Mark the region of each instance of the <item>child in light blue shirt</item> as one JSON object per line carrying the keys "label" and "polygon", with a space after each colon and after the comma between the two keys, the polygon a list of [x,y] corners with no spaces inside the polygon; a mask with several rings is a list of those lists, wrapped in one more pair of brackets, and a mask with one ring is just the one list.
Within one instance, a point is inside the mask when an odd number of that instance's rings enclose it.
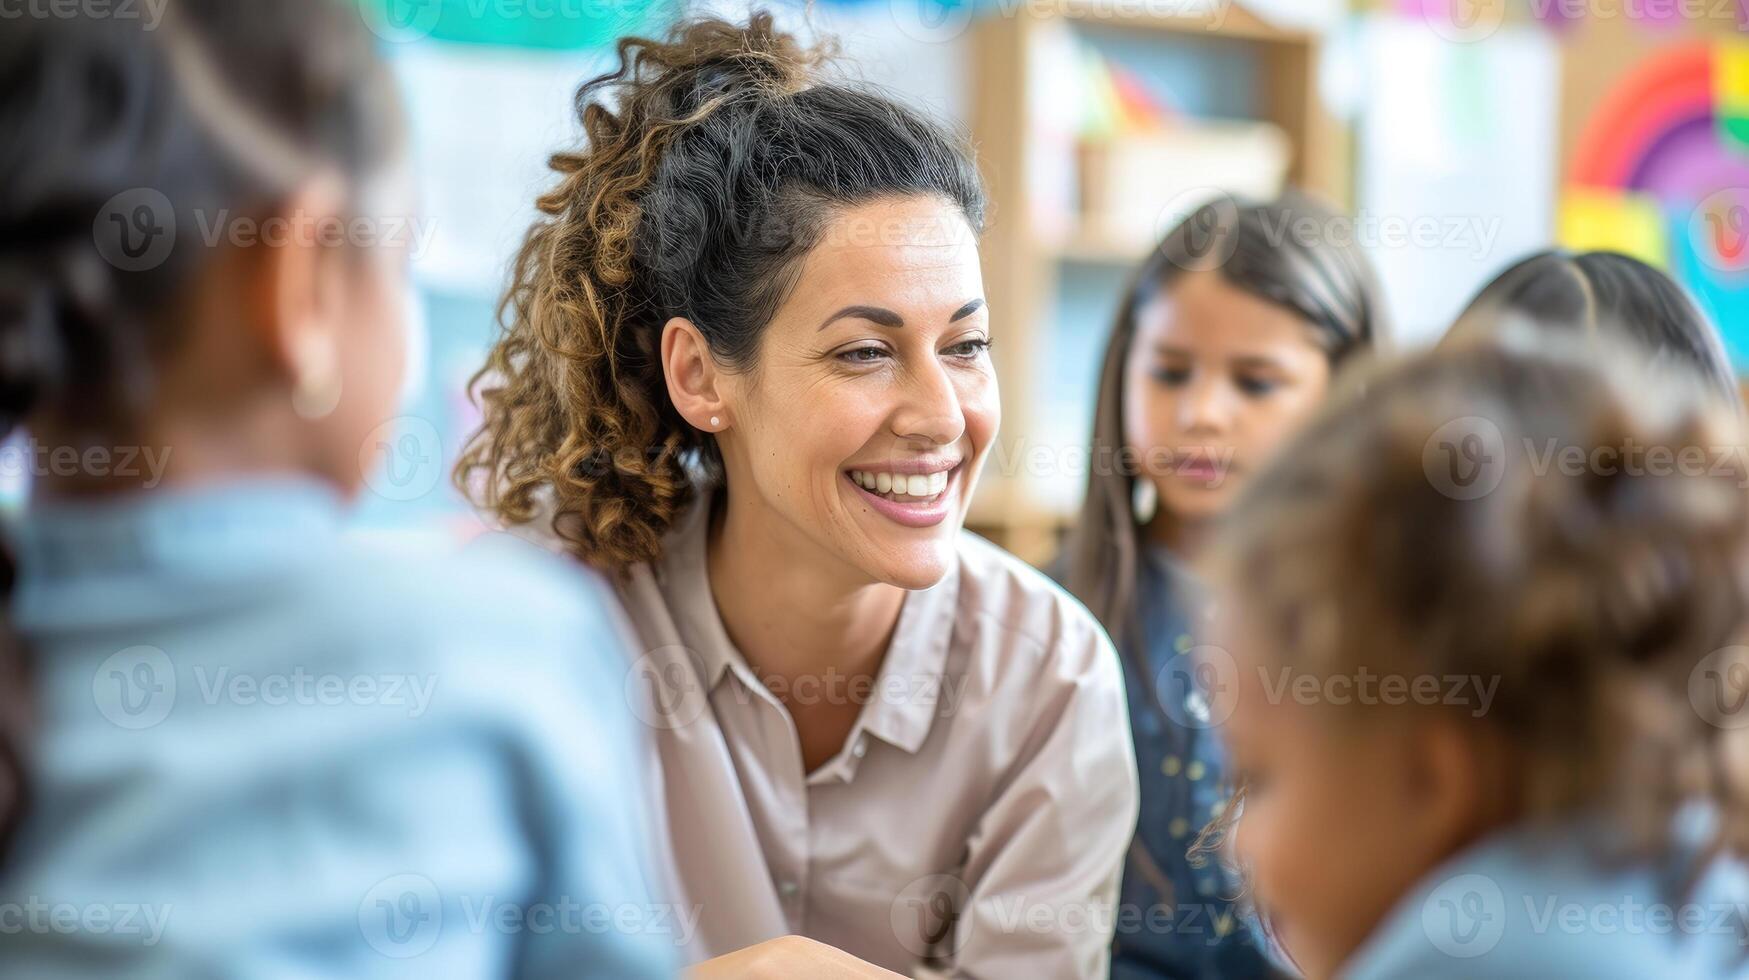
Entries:
{"label": "child in light blue shirt", "polygon": [[595,582],[504,538],[455,553],[389,554],[340,534],[346,504],[371,481],[403,371],[407,250],[402,128],[390,85],[356,8],[337,0],[172,0],[155,21],[85,11],[11,21],[0,38],[0,433],[24,433],[31,502],[5,529],[0,675],[0,975],[24,977],[404,977],[648,978],[670,976],[697,916],[667,900],[652,875],[641,776],[649,752],[628,712],[620,635]]}

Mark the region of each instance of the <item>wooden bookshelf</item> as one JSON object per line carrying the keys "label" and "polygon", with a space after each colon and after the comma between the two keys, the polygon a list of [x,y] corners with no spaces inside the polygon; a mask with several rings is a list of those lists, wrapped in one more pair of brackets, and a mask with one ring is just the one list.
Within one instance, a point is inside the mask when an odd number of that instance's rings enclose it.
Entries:
{"label": "wooden bookshelf", "polygon": [[[1027,193],[1032,184],[1037,134],[1029,99],[1037,86],[1050,84],[1036,56],[1041,33],[1063,27],[1121,31],[1128,40],[1155,38],[1164,46],[1208,45],[1212,51],[1241,50],[1255,74],[1253,118],[1275,124],[1288,136],[1292,149],[1286,181],[1345,208],[1351,198],[1349,137],[1323,110],[1316,93],[1321,36],[1304,30],[1278,27],[1237,4],[1227,5],[1221,16],[1141,15],[1103,7],[1092,0],[1065,0],[1036,13],[1020,7],[1013,16],[993,15],[975,21],[972,38],[972,134],[991,198],[982,252],[987,295],[998,327],[993,355],[1002,390],[1002,442],[1010,445],[1038,423],[1039,352],[1066,263],[1092,263],[1127,269],[1142,258],[1132,241],[1085,230],[1047,235],[1037,224]],[[1024,472],[1008,473],[987,464],[971,514],[971,526],[1034,564],[1049,560],[1072,514],[1037,500]],[[1083,407],[1089,421],[1094,406]]]}

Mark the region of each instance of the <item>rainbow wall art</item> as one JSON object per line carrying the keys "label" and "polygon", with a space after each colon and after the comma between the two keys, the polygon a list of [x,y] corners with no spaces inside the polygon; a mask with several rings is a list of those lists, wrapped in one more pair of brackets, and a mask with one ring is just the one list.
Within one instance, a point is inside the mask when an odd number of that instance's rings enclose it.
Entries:
{"label": "rainbow wall art", "polygon": [[1749,42],[1693,41],[1664,49],[1635,65],[1598,104],[1576,140],[1561,200],[1558,238],[1564,246],[1575,249],[1608,249],[1629,253],[1665,269],[1684,283],[1719,325],[1739,369],[1749,368]]}

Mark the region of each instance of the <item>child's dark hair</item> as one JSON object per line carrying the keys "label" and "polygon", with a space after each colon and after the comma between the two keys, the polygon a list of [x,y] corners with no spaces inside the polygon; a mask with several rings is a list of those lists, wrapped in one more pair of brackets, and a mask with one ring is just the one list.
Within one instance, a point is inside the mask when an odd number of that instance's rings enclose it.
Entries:
{"label": "child's dark hair", "polygon": [[[40,419],[81,438],[107,439],[124,429],[150,392],[153,364],[172,353],[181,339],[179,311],[208,251],[200,228],[229,215],[259,217],[320,169],[360,181],[394,158],[401,144],[400,119],[389,77],[355,8],[339,0],[169,0],[158,22],[120,16],[31,17],[9,20],[0,38],[0,233],[0,436]],[[9,629],[0,643],[0,856],[21,819],[26,792],[21,745],[26,727],[25,654]],[[134,264],[111,237],[143,218],[154,235],[178,228],[168,253]],[[7,561],[0,580],[9,586],[14,572]]]}
{"label": "child's dark hair", "polygon": [[981,229],[985,204],[980,180],[966,149],[939,126],[887,98],[826,77],[830,51],[805,48],[758,12],[744,26],[710,19],[679,24],[663,39],[622,39],[618,68],[581,86],[575,101],[588,142],[551,160],[562,181],[536,202],[543,216],[526,236],[501,313],[504,331],[475,383],[485,423],[464,451],[455,476],[463,492],[507,524],[527,523],[550,504],[556,531],[584,561],[613,570],[658,556],[663,536],[697,493],[695,472],[716,480],[721,462],[714,438],[687,425],[669,401],[658,349],[665,322],[685,316],[703,333],[714,359],[737,370],[753,366],[763,330],[797,282],[801,260],[837,210],[892,196],[929,195],[956,209],[974,234]]}
{"label": "child's dark hair", "polygon": [[1667,362],[1697,374],[1707,385],[1733,405],[1740,405],[1740,391],[1719,333],[1680,286],[1663,272],[1637,259],[1617,253],[1596,251],[1583,253],[1549,250],[1526,257],[1506,269],[1479,292],[1446,335],[1456,342],[1500,324],[1526,320],[1550,331],[1587,336],[1610,335],[1642,347],[1655,363]]}
{"label": "child's dark hair", "polygon": [[1262,654],[1318,676],[1370,671],[1407,676],[1472,676],[1498,679],[1498,694],[1477,725],[1511,744],[1517,778],[1508,792],[1524,822],[1604,813],[1635,852],[1695,857],[1673,827],[1680,806],[1709,803],[1719,820],[1702,860],[1720,849],[1749,854],[1749,775],[1742,760],[1748,732],[1693,695],[1710,662],[1722,677],[1742,669],[1749,618],[1749,474],[1738,415],[1677,371],[1648,371],[1621,342],[1597,344],[1542,336],[1525,345],[1504,336],[1453,345],[1368,377],[1362,392],[1335,403],[1245,489],[1225,521],[1210,564],[1224,600],[1240,608]]}
{"label": "child's dark hair", "polygon": [[[1224,196],[1201,206],[1170,230],[1137,271],[1121,305],[1105,349],[1096,398],[1092,443],[1092,459],[1123,460],[1127,437],[1123,429],[1125,363],[1133,346],[1139,310],[1190,272],[1214,274],[1245,293],[1281,306],[1302,319],[1335,368],[1357,353],[1383,347],[1389,336],[1381,295],[1370,266],[1351,240],[1335,234],[1343,219],[1305,197],[1292,193],[1269,203],[1237,203]],[[1136,573],[1141,533],[1132,502],[1136,482],[1150,475],[1114,467],[1090,471],[1079,518],[1065,546],[1065,584],[1100,620],[1120,648],[1139,658],[1135,603]]]}

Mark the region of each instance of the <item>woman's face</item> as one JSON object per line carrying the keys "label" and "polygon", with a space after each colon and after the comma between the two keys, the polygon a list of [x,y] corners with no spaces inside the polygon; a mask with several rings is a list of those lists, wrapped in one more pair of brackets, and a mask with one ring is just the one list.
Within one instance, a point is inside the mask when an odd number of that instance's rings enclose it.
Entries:
{"label": "woman's face", "polygon": [[746,498],[771,525],[774,540],[801,540],[870,579],[917,590],[935,584],[949,570],[980,467],[999,424],[998,390],[989,355],[990,321],[984,302],[976,238],[956,206],[922,196],[882,200],[844,210],[829,221],[820,244],[803,258],[797,285],[766,328],[755,368],[728,377],[724,398],[733,421],[721,435],[731,499]]}
{"label": "woman's face", "polygon": [[1228,283],[1217,271],[1187,273],[1137,310],[1134,336],[1125,365],[1123,420],[1128,446],[1158,490],[1161,513],[1179,521],[1200,521],[1220,514],[1242,484],[1314,410],[1326,393],[1330,376],[1328,358],[1314,341],[1311,325],[1285,308],[1254,296]]}

